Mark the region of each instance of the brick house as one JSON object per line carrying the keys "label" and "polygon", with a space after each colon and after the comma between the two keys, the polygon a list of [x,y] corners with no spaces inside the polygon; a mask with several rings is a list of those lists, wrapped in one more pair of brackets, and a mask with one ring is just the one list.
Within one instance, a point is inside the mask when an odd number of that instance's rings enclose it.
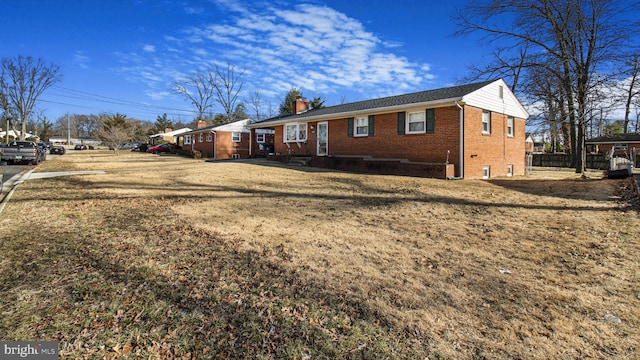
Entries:
{"label": "brick house", "polygon": [[295,113],[272,118],[248,125],[253,132],[259,129],[274,129],[274,159],[288,162],[293,158],[304,157],[309,165],[361,172],[445,178],[463,178],[474,179],[525,174],[525,120],[530,116],[503,80],[494,80],[338,105],[317,109],[308,109],[308,103],[303,99],[297,99],[294,105]]}
{"label": "brick house", "polygon": [[228,159],[249,158],[250,131],[246,126],[253,121],[250,119],[245,119],[222,125],[209,126],[203,121],[198,122],[196,129],[182,134],[184,138],[182,148],[189,151],[198,151],[202,153],[202,157],[216,159]]}
{"label": "brick house", "polygon": [[173,130],[168,128],[162,133],[160,133],[149,136],[149,140],[148,141],[150,145],[156,145],[163,141],[178,144],[179,142],[179,137],[183,134],[192,130],[189,128],[182,128],[177,130]]}
{"label": "brick house", "polygon": [[628,133],[626,134],[615,134],[608,136],[602,136],[589,139],[585,141],[588,151],[592,153],[608,153],[612,148],[617,152],[631,151],[633,149],[640,149],[640,133]]}

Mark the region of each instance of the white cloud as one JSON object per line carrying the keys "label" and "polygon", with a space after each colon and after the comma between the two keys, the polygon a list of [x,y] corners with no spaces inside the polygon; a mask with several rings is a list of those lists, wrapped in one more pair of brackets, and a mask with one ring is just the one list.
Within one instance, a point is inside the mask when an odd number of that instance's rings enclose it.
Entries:
{"label": "white cloud", "polygon": [[[122,53],[118,55],[127,68],[118,69],[156,89],[165,88],[181,74],[185,74],[217,64],[224,64],[228,61],[245,71],[243,80],[246,92],[256,88],[266,89],[265,94],[274,93],[282,95],[292,87],[327,94],[343,94],[347,92],[360,92],[363,99],[386,95],[391,91],[419,90],[424,88],[424,82],[434,78],[429,65],[412,62],[407,58],[394,53],[394,49],[401,49],[401,44],[382,39],[366,29],[362,22],[327,6],[308,4],[299,4],[287,9],[241,0],[212,0],[213,4],[222,9],[224,16],[217,16],[207,24],[185,28],[179,33],[165,35],[163,51],[157,51],[154,45],[144,45],[141,53]],[[163,91],[149,91],[148,96],[159,96]],[[198,9],[185,8],[185,12],[196,14]],[[305,93],[309,96],[318,95]]]}
{"label": "white cloud", "polygon": [[85,55],[83,51],[76,51],[74,54],[73,60],[73,64],[74,64],[83,69],[88,69],[88,65],[90,61],[89,57]]}

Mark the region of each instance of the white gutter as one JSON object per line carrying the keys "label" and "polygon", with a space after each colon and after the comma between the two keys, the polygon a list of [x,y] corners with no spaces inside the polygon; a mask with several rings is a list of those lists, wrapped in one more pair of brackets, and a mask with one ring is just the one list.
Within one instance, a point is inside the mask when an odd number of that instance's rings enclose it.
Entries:
{"label": "white gutter", "polygon": [[460,171],[459,178],[464,178],[464,108],[459,104],[457,100],[456,99],[455,104],[459,109],[460,117],[459,123],[460,121],[460,140],[459,138],[460,144],[460,152],[459,157],[460,167]]}

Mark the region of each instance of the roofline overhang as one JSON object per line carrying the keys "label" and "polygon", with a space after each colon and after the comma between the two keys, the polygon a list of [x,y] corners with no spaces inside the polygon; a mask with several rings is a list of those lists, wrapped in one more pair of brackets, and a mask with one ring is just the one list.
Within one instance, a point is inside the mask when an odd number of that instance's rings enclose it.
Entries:
{"label": "roofline overhang", "polygon": [[284,119],[252,124],[247,126],[250,129],[277,126],[293,122],[299,123],[302,122],[310,122],[334,119],[339,119],[351,117],[358,115],[376,113],[387,113],[408,108],[426,106],[433,106],[442,107],[451,105],[455,105],[456,101],[461,105],[466,105],[462,97],[454,97],[456,98],[441,99],[433,101],[415,103],[383,107],[374,108],[363,110],[333,113],[306,117],[300,117],[289,119]]}

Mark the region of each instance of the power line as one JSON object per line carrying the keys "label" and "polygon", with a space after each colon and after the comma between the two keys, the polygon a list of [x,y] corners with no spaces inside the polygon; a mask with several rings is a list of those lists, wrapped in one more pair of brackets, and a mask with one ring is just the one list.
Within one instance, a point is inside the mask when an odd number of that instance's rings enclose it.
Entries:
{"label": "power line", "polygon": [[[94,102],[102,104],[111,104],[131,108],[131,110],[122,112],[134,113],[138,115],[132,117],[141,117],[154,116],[160,113],[165,113],[170,116],[181,117],[195,116],[198,111],[163,106],[159,106],[132,101],[114,98],[67,88],[56,86],[52,87],[64,93],[49,93],[50,96],[60,97],[66,99],[79,100],[85,102]],[[67,102],[44,99],[38,99],[40,101],[77,108],[91,109],[95,110],[97,106],[92,106],[84,104],[71,103]]]}

